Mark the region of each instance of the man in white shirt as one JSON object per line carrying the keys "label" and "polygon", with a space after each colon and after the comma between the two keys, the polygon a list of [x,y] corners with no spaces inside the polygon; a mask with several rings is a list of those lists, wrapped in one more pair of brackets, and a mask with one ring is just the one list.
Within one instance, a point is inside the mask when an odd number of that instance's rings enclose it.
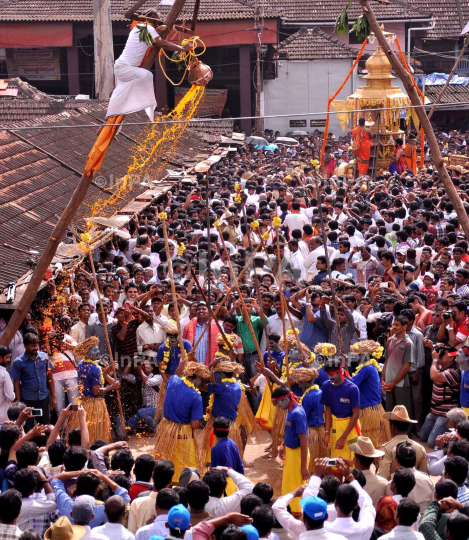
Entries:
{"label": "man in white shirt", "polygon": [[102,534],[110,540],[134,540],[134,535],[125,528],[122,524],[126,509],[126,506],[123,498],[118,495],[113,495],[106,500],[105,507],[105,512],[108,522],[101,526],[94,528],[94,532]]}
{"label": "man in white shirt", "polygon": [[381,539],[390,540],[424,540],[423,534],[415,531],[412,526],[417,520],[419,513],[419,505],[409,498],[403,498],[399,503],[397,510],[395,514],[396,526],[388,533],[382,536]]}
{"label": "man in white shirt", "polygon": [[[306,272],[306,281],[312,281],[318,272],[318,270],[316,267],[317,257],[321,255],[324,256],[325,254],[325,250],[321,238],[319,236],[310,238],[310,245],[311,251],[308,256],[304,260],[304,265]],[[332,246],[327,247],[330,260],[332,261],[336,251]]]}
{"label": "man in white shirt", "polygon": [[288,244],[290,252],[290,262],[293,268],[299,269],[301,273],[301,279],[305,279],[306,275],[306,271],[304,265],[304,258],[302,253],[299,247],[299,243],[296,239],[291,239]]}
{"label": "man in white shirt", "polygon": [[5,346],[0,346],[0,424],[2,424],[8,420],[7,412],[10,405],[16,398],[12,381],[10,376],[5,367],[10,361],[11,357],[11,352],[9,348]]}
{"label": "man in white shirt", "polygon": [[86,331],[89,321],[91,313],[90,305],[86,303],[82,303],[78,308],[79,317],[80,321],[71,327],[70,333],[71,337],[79,344],[86,339]]}
{"label": "man in white shirt", "polygon": [[74,525],[80,525],[85,529],[85,533],[81,540],[108,540],[107,537],[91,529],[90,523],[94,515],[93,513],[95,504],[95,498],[89,495],[82,495],[76,498],[72,510],[72,516],[74,521]]}
{"label": "man in white shirt", "polygon": [[359,333],[358,337],[362,340],[368,340],[367,329],[367,323],[365,318],[362,314],[357,311],[357,300],[354,295],[348,295],[344,297],[344,301],[345,305],[349,308],[352,313],[356,328],[358,328]]}
{"label": "man in white shirt", "polygon": [[152,305],[147,305],[143,308],[148,317],[136,330],[137,349],[139,353],[143,352],[146,357],[156,359],[158,349],[165,341],[166,334],[159,324],[154,323],[154,311]]}
{"label": "man in white shirt", "polygon": [[138,529],[135,536],[135,540],[148,540],[153,536],[159,536],[165,538],[169,535],[169,530],[167,526],[168,520],[168,513],[173,507],[179,504],[179,496],[173,489],[165,488],[158,492],[155,506],[157,515],[153,523],[144,526]]}
{"label": "man in white shirt", "polygon": [[[348,466],[342,458],[337,458],[336,467],[345,479],[346,483],[342,484],[337,491],[335,505],[337,509],[337,518],[333,523],[325,522],[324,526],[326,531],[345,536],[349,540],[369,540],[374,527],[376,512],[371,499],[352,475]],[[313,496],[317,496],[321,482],[321,478],[324,474],[328,463],[328,458],[324,458],[316,461],[315,474],[311,478],[309,484],[306,488],[303,495],[303,499],[308,498]],[[359,521],[355,522],[352,517],[353,510],[358,506],[360,507]]]}
{"label": "man in white shirt", "polygon": [[292,231],[297,229],[301,231],[304,225],[309,224],[309,221],[306,215],[302,214],[300,211],[301,207],[300,203],[296,201],[292,203],[292,213],[289,213],[285,218],[283,224],[284,227],[287,227],[290,235],[291,236]]}
{"label": "man in white shirt", "polygon": [[[213,518],[220,517],[232,512],[239,512],[241,499],[252,492],[254,484],[243,475],[231,469],[219,466],[209,471],[204,475],[203,480],[210,488],[211,495],[208,502],[205,507],[205,511],[210,513]],[[237,491],[233,494],[227,497],[222,497],[226,487],[219,491],[220,481],[220,476],[223,476],[223,472],[227,476],[231,478],[237,487]]]}

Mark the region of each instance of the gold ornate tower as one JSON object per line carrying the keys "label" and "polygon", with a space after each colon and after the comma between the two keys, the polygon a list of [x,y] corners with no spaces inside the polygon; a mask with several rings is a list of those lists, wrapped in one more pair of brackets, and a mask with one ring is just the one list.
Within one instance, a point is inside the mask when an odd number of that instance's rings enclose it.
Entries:
{"label": "gold ornate tower", "polygon": [[[346,108],[351,111],[361,111],[350,113],[352,128],[357,126],[359,116],[365,117],[366,121],[375,123],[370,127],[373,131],[379,133],[379,137],[374,141],[377,145],[379,140],[377,170],[389,168],[390,156],[394,150],[394,140],[398,137],[404,138],[404,133],[400,128],[400,114],[402,109],[406,109],[411,103],[406,93],[397,86],[391,84],[396,78],[391,74],[392,66],[378,43],[376,52],[368,58],[365,65],[368,72],[363,78],[366,82],[366,86],[361,86],[351,95],[347,97]],[[384,32],[388,43],[394,42],[396,38],[394,33]],[[373,33],[368,38],[370,44],[374,43],[376,39]],[[384,108],[380,111],[370,109]]]}

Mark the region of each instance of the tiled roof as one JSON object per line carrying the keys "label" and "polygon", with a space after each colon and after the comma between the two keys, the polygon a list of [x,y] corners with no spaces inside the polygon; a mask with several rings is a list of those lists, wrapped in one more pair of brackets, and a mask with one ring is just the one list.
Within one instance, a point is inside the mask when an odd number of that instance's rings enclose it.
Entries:
{"label": "tiled roof", "polygon": [[[435,29],[422,32],[422,36],[431,39],[458,39],[463,28],[469,19],[469,0],[444,0],[439,2],[432,0],[409,0],[409,4],[415,8],[422,11],[431,11],[436,20]],[[460,19],[458,9],[458,3],[461,5],[462,25]]]}
{"label": "tiled roof", "polygon": [[[105,115],[107,106],[104,102],[74,110],[59,115],[44,117],[19,123],[12,127],[12,131],[0,131],[0,176],[2,180],[0,186],[0,287],[17,279],[29,269],[27,262],[29,255],[23,251],[34,249],[42,252],[55,225],[78,183],[87,155],[95,140],[97,129]],[[119,179],[126,172],[134,151],[135,143],[144,126],[125,126],[110,147],[99,176],[108,180]],[[171,152],[169,165],[172,169],[191,161],[193,157],[204,148],[203,136],[188,129]],[[78,227],[88,215],[95,200],[109,198],[110,192],[97,182],[92,184],[74,222]],[[103,210],[100,214],[111,215],[126,205],[147,188],[135,183],[129,192],[123,194],[116,204]],[[146,116],[142,113],[126,116],[127,122],[146,122]],[[97,128],[72,128],[84,124],[95,124]],[[32,129],[13,132],[15,127],[28,127]],[[53,125],[66,125],[70,128],[53,129]],[[51,129],[34,129],[39,126],[50,125]]]}
{"label": "tiled roof", "polygon": [[[469,103],[469,85],[464,86],[462,85],[449,85],[446,90],[441,99],[440,103],[445,104],[453,104]],[[442,86],[431,86],[429,85],[425,87],[425,94],[428,99],[433,103],[442,90]]]}
{"label": "tiled roof", "polygon": [[279,57],[291,60],[312,60],[335,59],[354,59],[357,55],[357,50],[351,48],[333,39],[317,28],[309,29],[303,27],[297,32],[279,44]]}
{"label": "tiled roof", "polygon": [[[343,11],[349,0],[319,0],[312,2],[309,0],[283,0],[276,9],[281,9],[282,13],[282,19],[288,22],[298,21],[299,22],[330,22],[335,21],[339,14]],[[425,19],[431,17],[431,10],[417,10],[406,2],[394,0],[389,0],[388,4],[373,2],[372,7],[378,21],[382,21],[400,19]],[[357,1],[354,0],[348,12],[350,22],[356,19],[363,13]],[[275,7],[273,0],[268,0]]]}
{"label": "tiled roof", "polygon": [[[32,0],[0,0],[1,21],[93,21],[93,0],[55,0],[51,2]],[[241,19],[254,19],[254,0],[201,0],[198,21]],[[126,21],[124,14],[127,8],[125,0],[111,0],[111,16],[113,21]],[[187,0],[182,16],[190,21],[194,8],[195,0]],[[146,9],[154,8],[155,4],[149,1],[139,10],[143,14]],[[165,15],[169,10],[169,6],[158,6],[159,11]],[[277,7],[265,16],[276,17]]]}

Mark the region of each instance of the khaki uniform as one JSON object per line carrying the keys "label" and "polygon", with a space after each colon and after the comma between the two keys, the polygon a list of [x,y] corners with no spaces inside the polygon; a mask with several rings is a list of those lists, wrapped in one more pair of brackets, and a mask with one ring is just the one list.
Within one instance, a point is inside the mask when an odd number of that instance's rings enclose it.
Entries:
{"label": "khaki uniform", "polygon": [[374,473],[369,470],[362,470],[363,473],[366,479],[366,484],[364,488],[363,488],[368,494],[371,498],[375,508],[380,498],[386,494],[386,490],[388,486],[388,480]]}
{"label": "khaki uniform", "polygon": [[[430,477],[426,474],[419,471],[414,468],[408,468],[414,475],[416,482],[414,489],[409,493],[408,497],[420,506],[420,516],[423,517],[426,509],[430,502],[432,502],[434,498],[434,484]],[[385,494],[392,495],[391,486],[392,476]]]}
{"label": "khaki uniform", "polygon": [[223,230],[222,232],[228,232],[229,234],[230,242],[234,244],[239,244],[238,234],[237,229],[235,225],[227,225]]}
{"label": "khaki uniform", "polygon": [[380,449],[385,452],[385,454],[380,462],[377,473],[384,478],[388,480],[390,479],[392,474],[396,469],[395,453],[397,444],[406,441],[413,445],[416,451],[416,469],[424,473],[428,473],[428,464],[426,451],[422,445],[412,440],[405,434],[400,434],[395,437],[383,445]]}

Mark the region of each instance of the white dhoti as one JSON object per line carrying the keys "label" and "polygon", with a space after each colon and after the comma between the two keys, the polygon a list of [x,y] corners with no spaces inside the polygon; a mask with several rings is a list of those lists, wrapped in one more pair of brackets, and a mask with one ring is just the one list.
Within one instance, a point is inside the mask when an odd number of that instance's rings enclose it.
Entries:
{"label": "white dhoti", "polygon": [[153,74],[146,69],[130,65],[123,62],[118,59],[115,63],[114,69],[116,82],[116,86],[111,96],[106,114],[106,118],[117,115],[135,113],[144,109],[152,122],[154,119],[154,112],[156,105],[156,100],[154,91]]}

